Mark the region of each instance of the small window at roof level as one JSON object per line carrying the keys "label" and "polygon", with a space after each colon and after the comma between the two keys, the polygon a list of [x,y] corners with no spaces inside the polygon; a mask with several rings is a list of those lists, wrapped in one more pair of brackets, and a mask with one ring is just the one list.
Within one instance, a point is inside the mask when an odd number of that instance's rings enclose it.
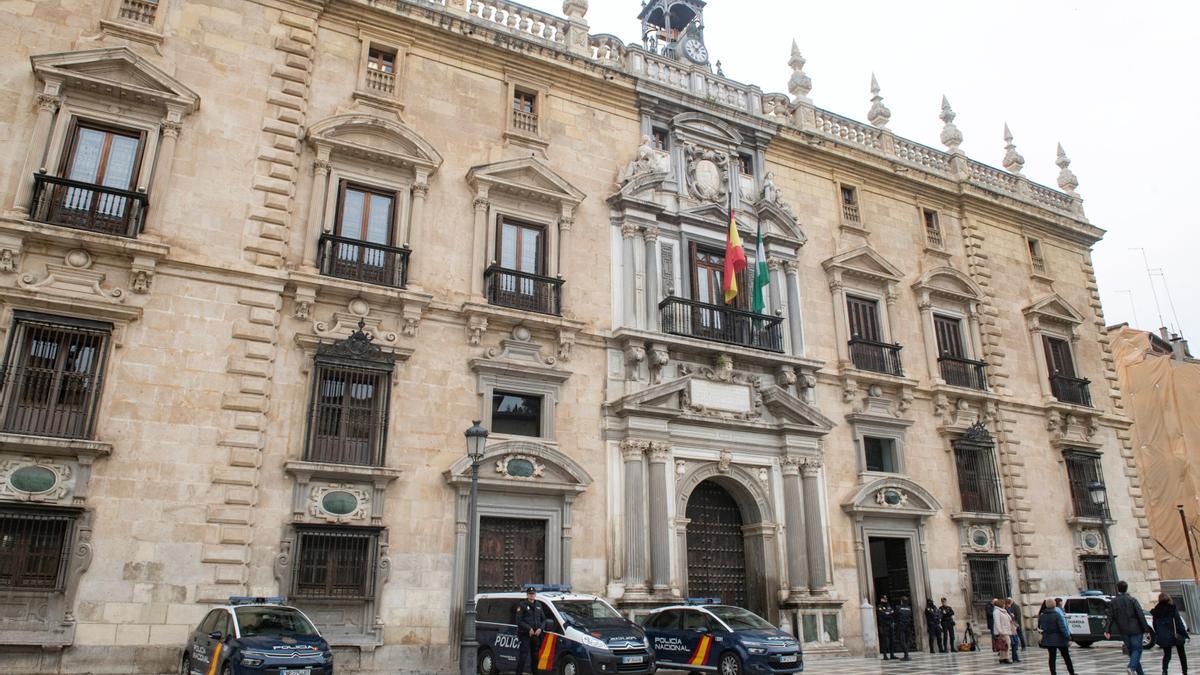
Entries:
{"label": "small window at roof level", "polygon": [[655,149],[663,151],[669,150],[670,143],[669,138],[669,132],[665,129],[655,127],[652,132],[653,145]]}
{"label": "small window at roof level", "polygon": [[514,91],[512,106],[513,110],[512,126],[516,130],[534,134],[538,133],[538,121],[537,94],[517,87]]}
{"label": "small window at roof level", "polygon": [[368,52],[368,59],[367,68],[385,73],[394,73],[396,56],[395,52],[376,47],[371,47]]}
{"label": "small window at roof level", "polygon": [[942,232],[940,227],[939,216],[938,212],[930,209],[924,209],[922,210],[928,244],[933,247],[937,248],[941,248],[943,244]]}
{"label": "small window at roof level", "polygon": [[844,184],[840,186],[840,193],[843,221],[850,223],[860,223],[860,213],[857,195],[857,188]]}
{"label": "small window at roof level", "polygon": [[746,154],[739,154],[738,157],[740,173],[747,175],[753,175],[754,173],[753,168],[754,164],[752,155]]}
{"label": "small window at roof level", "polygon": [[1027,238],[1027,242],[1031,263],[1035,270],[1041,272],[1045,271],[1045,264],[1040,241],[1034,238]]}

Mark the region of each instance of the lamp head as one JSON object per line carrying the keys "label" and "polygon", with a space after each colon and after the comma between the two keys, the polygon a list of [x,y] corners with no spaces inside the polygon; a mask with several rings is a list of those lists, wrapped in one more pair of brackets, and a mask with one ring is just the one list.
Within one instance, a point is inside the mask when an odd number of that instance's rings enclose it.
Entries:
{"label": "lamp head", "polygon": [[481,426],[480,420],[475,420],[470,428],[464,432],[467,444],[467,455],[474,462],[479,462],[483,457],[487,438],[489,434],[488,430]]}
{"label": "lamp head", "polygon": [[1103,483],[1094,480],[1088,487],[1089,494],[1093,503],[1097,505],[1103,505],[1106,501],[1106,489]]}

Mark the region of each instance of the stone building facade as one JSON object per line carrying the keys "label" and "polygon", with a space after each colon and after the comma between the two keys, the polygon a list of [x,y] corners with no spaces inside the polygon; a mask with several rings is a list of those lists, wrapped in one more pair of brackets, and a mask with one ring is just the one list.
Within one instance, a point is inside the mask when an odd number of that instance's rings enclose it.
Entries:
{"label": "stone building facade", "polygon": [[[1004,171],[967,159],[948,102],[942,108],[944,152],[894,136],[877,83],[866,125],[815,107],[800,51],[793,49],[790,96],[731,81],[708,65],[700,0],[656,0],[643,6],[644,45],[588,33],[586,0],[566,0],[561,18],[497,0],[14,0],[0,31],[9,49],[0,69],[0,321],[5,344],[0,463],[0,672],[153,673],[176,670],[185,638],[212,604],[239,594],[285,594],[319,623],[349,673],[454,670],[466,567],[469,466],[461,433],[477,418],[492,430],[480,480],[480,587],[495,590],[541,580],[604,595],[631,615],[700,594],[747,606],[802,637],[810,653],[866,654],[874,648],[870,606],[878,594],[950,599],[963,617],[995,594],[1011,593],[1028,609],[1041,597],[1111,583],[1110,563],[1144,595],[1157,581],[1136,463],[1107,340],[1089,250],[1103,233],[1087,221],[1064,153],[1058,191],[1028,181],[1010,134]],[[761,230],[770,282],[763,312],[717,298],[731,208],[750,251]],[[1106,487],[1107,507],[1088,500],[1094,483]],[[1098,535],[1111,522],[1112,552]]]}

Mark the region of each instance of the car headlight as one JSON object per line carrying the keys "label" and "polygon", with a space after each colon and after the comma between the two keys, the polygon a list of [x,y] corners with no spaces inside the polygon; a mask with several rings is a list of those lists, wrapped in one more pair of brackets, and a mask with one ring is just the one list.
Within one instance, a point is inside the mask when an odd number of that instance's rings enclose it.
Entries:
{"label": "car headlight", "polygon": [[253,667],[257,667],[263,664],[264,660],[260,658],[252,657],[248,657],[243,655],[241,659],[241,664],[244,666]]}
{"label": "car headlight", "polygon": [[579,637],[581,642],[585,645],[592,648],[602,650],[608,650],[608,646],[605,642],[590,635],[584,634],[580,634]]}

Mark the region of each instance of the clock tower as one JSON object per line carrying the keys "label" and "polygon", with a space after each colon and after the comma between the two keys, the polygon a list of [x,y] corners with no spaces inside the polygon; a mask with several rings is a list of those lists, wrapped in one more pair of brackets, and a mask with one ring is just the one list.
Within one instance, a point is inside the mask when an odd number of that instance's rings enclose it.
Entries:
{"label": "clock tower", "polygon": [[646,0],[638,18],[642,21],[643,42],[647,49],[659,54],[697,65],[707,65],[711,59],[704,41],[703,11],[706,4],[705,0]]}

